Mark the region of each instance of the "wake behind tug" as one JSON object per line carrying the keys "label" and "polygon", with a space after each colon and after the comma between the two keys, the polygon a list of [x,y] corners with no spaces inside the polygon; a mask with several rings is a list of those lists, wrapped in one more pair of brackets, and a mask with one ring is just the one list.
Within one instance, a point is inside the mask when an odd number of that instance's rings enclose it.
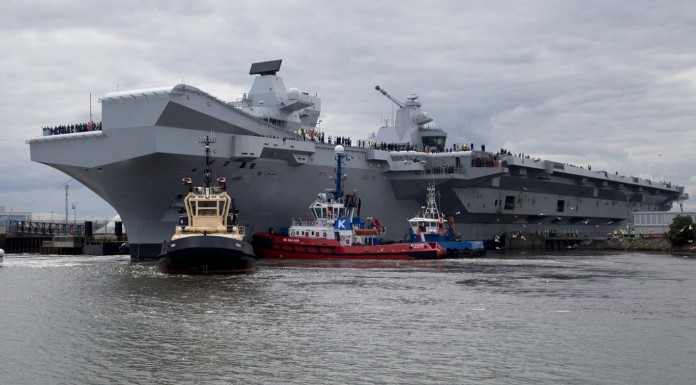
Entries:
{"label": "wake behind tug", "polygon": [[188,188],[188,193],[184,200],[185,216],[176,228],[171,240],[165,243],[156,261],[162,272],[184,274],[238,274],[251,273],[255,271],[256,262],[252,246],[244,240],[245,228],[236,224],[236,212],[231,197],[226,193],[227,188],[225,178],[217,178],[218,186],[211,186],[210,155],[210,143],[215,141],[206,136],[204,141],[206,150],[206,166],[204,172],[204,187],[194,187],[190,178],[183,178],[184,183]]}

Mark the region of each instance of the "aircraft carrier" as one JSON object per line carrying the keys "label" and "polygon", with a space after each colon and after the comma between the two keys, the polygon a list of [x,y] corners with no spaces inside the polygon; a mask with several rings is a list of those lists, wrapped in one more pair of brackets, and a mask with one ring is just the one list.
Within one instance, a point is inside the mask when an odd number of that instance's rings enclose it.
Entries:
{"label": "aircraft carrier", "polygon": [[[191,85],[181,84],[159,88],[112,92],[101,97],[102,113],[100,128],[69,132],[44,129],[43,135],[28,139],[31,161],[46,164],[76,179],[105,200],[119,213],[127,232],[132,258],[155,258],[177,224],[183,198],[182,177],[197,177],[205,165],[198,140],[207,135],[215,136],[213,173],[227,178],[229,190],[249,235],[255,232],[287,227],[292,218],[309,218],[309,207],[316,192],[333,187],[335,140],[317,128],[322,104],[318,96],[287,87],[279,74],[281,60],[253,63],[249,72],[254,78],[251,90],[237,101],[223,101]],[[428,184],[434,183],[439,193],[438,204],[443,213],[454,216],[457,231],[465,239],[491,240],[499,234],[512,231],[565,232],[590,236],[602,235],[630,222],[633,211],[667,211],[674,202],[688,198],[681,186],[524,156],[446,144],[447,132],[434,125],[432,118],[423,111],[415,93],[400,101],[378,86],[377,91],[397,105],[394,122],[385,125],[367,140],[342,140],[347,158],[344,176],[346,191],[358,191],[363,211],[378,217],[387,229],[387,239],[400,240],[406,236],[409,219],[425,204]]]}

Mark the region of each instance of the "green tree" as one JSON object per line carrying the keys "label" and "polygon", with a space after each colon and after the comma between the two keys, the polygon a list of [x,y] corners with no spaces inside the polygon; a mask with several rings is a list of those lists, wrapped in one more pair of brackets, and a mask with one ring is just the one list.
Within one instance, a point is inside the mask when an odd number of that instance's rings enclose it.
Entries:
{"label": "green tree", "polygon": [[668,237],[673,246],[681,246],[693,242],[696,238],[696,225],[694,225],[692,218],[688,216],[677,215],[669,226]]}

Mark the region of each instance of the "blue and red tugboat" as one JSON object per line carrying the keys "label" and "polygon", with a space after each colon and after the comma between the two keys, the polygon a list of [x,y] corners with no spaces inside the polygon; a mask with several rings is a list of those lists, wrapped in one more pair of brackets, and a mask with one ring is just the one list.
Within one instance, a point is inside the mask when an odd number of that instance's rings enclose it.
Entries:
{"label": "blue and red tugboat", "polygon": [[429,185],[427,189],[426,204],[422,209],[422,212],[408,220],[410,226],[409,239],[413,242],[419,241],[423,242],[436,243],[447,251],[447,258],[476,257],[485,256],[486,252],[483,241],[477,240],[462,240],[461,235],[456,233],[453,219],[450,215],[446,220],[444,215],[439,212],[436,202],[436,193],[434,185]]}

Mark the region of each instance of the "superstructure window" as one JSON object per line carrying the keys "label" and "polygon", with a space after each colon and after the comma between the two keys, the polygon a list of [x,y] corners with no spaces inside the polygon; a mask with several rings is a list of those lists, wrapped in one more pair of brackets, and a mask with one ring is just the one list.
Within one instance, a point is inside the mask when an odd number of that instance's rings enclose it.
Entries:
{"label": "superstructure window", "polygon": [[564,212],[565,206],[565,201],[563,200],[558,200],[557,203],[557,212]]}
{"label": "superstructure window", "polygon": [[505,204],[504,208],[507,210],[511,210],[514,209],[515,205],[515,197],[513,196],[506,196],[505,200]]}
{"label": "superstructure window", "polygon": [[281,128],[286,128],[287,126],[287,121],[283,120],[276,119],[272,118],[264,118],[265,121],[270,124]]}

